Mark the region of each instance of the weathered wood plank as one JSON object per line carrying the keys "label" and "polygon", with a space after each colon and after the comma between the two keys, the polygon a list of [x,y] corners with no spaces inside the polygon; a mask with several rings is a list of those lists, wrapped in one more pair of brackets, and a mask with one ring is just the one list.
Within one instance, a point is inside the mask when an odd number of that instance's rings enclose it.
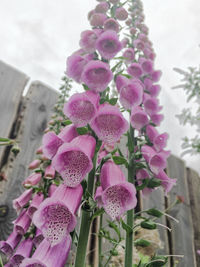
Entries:
{"label": "weathered wood plank", "polygon": [[21,193],[23,189],[21,183],[26,177],[29,173],[27,167],[29,163],[33,160],[35,151],[39,147],[43,134],[45,128],[52,112],[52,109],[56,101],[58,94],[53,90],[49,88],[45,85],[39,82],[33,82],[31,85],[25,100],[24,103],[23,119],[21,123],[17,138],[20,143],[20,148],[21,150],[14,162],[11,156],[8,163],[7,168],[5,171],[8,181],[4,183],[3,194],[1,198],[0,205],[7,205],[9,209],[7,216],[6,216],[0,220],[0,239],[4,238],[8,235],[12,228],[12,224],[11,221],[15,218],[16,214],[12,206],[12,200],[17,197]]}
{"label": "weathered wood plank", "polygon": [[[163,211],[166,209],[165,204],[165,198],[164,193],[162,188],[159,188],[155,190],[147,197],[143,197],[141,203],[142,201],[142,210],[145,210],[153,208]],[[159,227],[158,226],[159,235],[160,233],[160,238],[162,242],[162,247],[159,249],[157,251],[159,255],[167,255],[169,254],[169,250],[168,235],[167,230],[163,228]],[[167,217],[163,216],[157,220],[155,221],[161,224],[166,225],[166,218]]]}
{"label": "weathered wood plank", "polygon": [[177,185],[173,187],[169,195],[169,203],[173,203],[176,199],[176,195],[180,195],[184,197],[184,203],[181,207],[180,205],[174,207],[170,212],[171,215],[179,220],[178,225],[176,222],[170,221],[170,225],[172,229],[171,235],[171,239],[172,243],[171,245],[172,253],[178,255],[184,255],[183,260],[179,259],[179,266],[184,267],[192,266],[197,267],[196,263],[193,239],[194,238],[192,221],[191,214],[191,207],[189,201],[189,197],[187,184],[186,179],[186,170],[184,162],[180,159],[174,156],[170,156],[168,160],[168,165],[167,170],[168,176],[173,178],[177,178]]}
{"label": "weathered wood plank", "polygon": [[[1,61],[0,62],[0,97],[0,126],[1,124],[0,131],[0,136],[4,137],[8,137],[11,131],[12,127],[13,124],[16,118],[19,105],[19,104],[21,100],[22,93],[29,79],[25,74]],[[0,147],[0,167],[1,165],[2,157],[5,149],[4,147]]]}
{"label": "weathered wood plank", "polygon": [[189,192],[190,204],[191,209],[193,226],[194,232],[194,244],[195,248],[196,260],[197,266],[200,266],[200,255],[197,254],[196,251],[200,249],[200,209],[199,211],[200,203],[200,178],[198,174],[198,173],[193,170],[189,169],[187,169],[187,180]]}

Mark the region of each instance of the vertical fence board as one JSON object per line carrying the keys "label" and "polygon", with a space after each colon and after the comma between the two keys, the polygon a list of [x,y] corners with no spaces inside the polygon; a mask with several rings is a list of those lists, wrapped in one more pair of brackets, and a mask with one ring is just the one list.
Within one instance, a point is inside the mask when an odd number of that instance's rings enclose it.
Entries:
{"label": "vertical fence board", "polygon": [[200,210],[199,212],[200,206],[200,178],[198,174],[194,171],[190,169],[187,169],[187,180],[189,192],[190,201],[190,205],[191,209],[193,226],[194,232],[194,241],[195,251],[196,256],[197,266],[200,266],[200,255],[197,254],[196,251],[200,249]]}
{"label": "vertical fence board", "polygon": [[8,178],[8,182],[4,183],[3,194],[1,198],[1,205],[7,205],[9,209],[7,216],[6,216],[0,220],[0,239],[4,239],[8,235],[12,228],[12,220],[15,218],[16,214],[12,206],[12,200],[17,197],[21,193],[23,189],[21,183],[26,177],[29,173],[27,167],[29,163],[33,160],[35,152],[39,145],[40,145],[44,130],[50,117],[52,110],[57,98],[57,93],[46,86],[39,82],[33,82],[31,85],[24,103],[25,107],[24,113],[17,138],[20,142],[20,148],[21,150],[16,159],[14,160],[10,157],[7,167],[5,171]]}
{"label": "vertical fence board", "polygon": [[178,225],[176,222],[170,221],[170,223],[172,230],[171,234],[172,238],[172,254],[184,255],[183,260],[179,259],[179,263],[181,267],[196,266],[196,262],[195,258],[193,240],[194,236],[193,235],[193,229],[191,215],[191,211],[189,201],[189,197],[186,179],[186,170],[184,162],[180,159],[174,156],[171,156],[168,161],[168,165],[167,170],[168,175],[173,178],[177,178],[177,185],[173,187],[169,195],[169,202],[171,203],[176,200],[176,195],[180,195],[184,197],[185,202],[182,206],[178,205],[171,210],[170,214],[179,220]]}
{"label": "vertical fence board", "polygon": [[[21,99],[21,96],[25,86],[29,79],[25,74],[8,65],[1,61],[0,62],[0,115],[1,113],[0,121],[1,125],[0,130],[0,136],[3,137],[8,137],[11,131],[14,120],[16,119],[18,107]],[[0,164],[1,166],[2,157],[5,149],[4,147],[0,147]]]}
{"label": "vertical fence board", "polygon": [[[163,190],[161,188],[157,188],[159,189],[154,190],[150,196],[142,199],[142,210],[150,209],[151,208],[155,208],[161,211],[164,211],[165,209],[165,198]],[[166,229],[158,227],[159,235],[160,233],[160,238],[162,242],[162,248],[158,249],[158,254],[162,255],[166,255],[169,254],[168,234]],[[155,221],[157,222],[166,225],[166,217],[164,216],[163,216],[159,219]]]}

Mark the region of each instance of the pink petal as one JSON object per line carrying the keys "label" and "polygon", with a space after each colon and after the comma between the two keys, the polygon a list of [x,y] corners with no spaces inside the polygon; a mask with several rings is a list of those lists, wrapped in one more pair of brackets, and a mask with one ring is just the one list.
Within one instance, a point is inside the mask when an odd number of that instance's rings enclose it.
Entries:
{"label": "pink petal", "polygon": [[78,127],[82,127],[88,124],[95,115],[96,113],[96,104],[99,100],[99,95],[89,91],[87,92],[74,94],[68,101],[64,106],[64,114]]}
{"label": "pink petal", "polygon": [[111,59],[122,49],[122,45],[120,41],[119,40],[117,33],[112,30],[108,30],[101,34],[96,43],[96,48],[102,57],[106,59]]}
{"label": "pink petal", "polygon": [[113,143],[117,142],[120,138],[122,134],[123,134],[127,131],[129,126],[127,121],[125,120],[120,111],[116,106],[114,106],[107,104],[102,104],[104,105],[100,105],[95,118],[93,119],[91,123],[91,127],[95,132],[99,138],[101,140],[107,143]]}
{"label": "pink petal", "polygon": [[92,90],[99,92],[101,92],[105,90],[112,79],[113,77],[113,75],[110,69],[108,64],[101,61],[95,60],[94,61],[92,60],[86,65],[82,74],[81,78],[83,82],[84,83]]}
{"label": "pink petal", "polygon": [[56,153],[58,149],[63,143],[63,141],[53,132],[49,132],[45,134],[44,135],[42,140],[42,144],[43,152],[44,156],[48,158],[48,159],[52,159]]}

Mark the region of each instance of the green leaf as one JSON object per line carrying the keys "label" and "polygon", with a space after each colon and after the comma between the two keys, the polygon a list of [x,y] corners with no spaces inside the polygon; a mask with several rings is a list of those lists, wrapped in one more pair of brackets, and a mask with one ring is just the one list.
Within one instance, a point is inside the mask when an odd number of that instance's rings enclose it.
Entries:
{"label": "green leaf", "polygon": [[163,213],[160,211],[154,208],[151,208],[153,209],[148,209],[150,210],[146,211],[147,214],[155,217],[159,218],[163,216]]}
{"label": "green leaf", "polygon": [[136,185],[136,190],[139,191],[144,189],[144,187],[145,189],[148,183],[148,179],[142,179],[142,184],[137,186]]}
{"label": "green leaf", "polygon": [[132,233],[133,232],[132,228],[121,219],[122,228],[128,233]]}
{"label": "green leaf", "polygon": [[66,126],[71,124],[73,123],[69,120],[64,120],[66,121],[62,121],[62,124]]}
{"label": "green leaf", "polygon": [[146,165],[142,163],[138,162],[135,163],[135,168],[136,170],[141,169],[145,169],[146,167]]}
{"label": "green leaf", "polygon": [[86,127],[80,127],[75,129],[77,130],[77,131],[79,135],[83,135],[87,133],[88,133],[88,128]]}
{"label": "green leaf", "polygon": [[116,69],[122,65],[122,61],[120,61],[110,70],[113,72],[115,72]]}
{"label": "green leaf", "polygon": [[151,178],[149,181],[148,185],[146,186],[149,188],[153,188],[157,187],[161,185],[161,180],[155,178]]}
{"label": "green leaf", "polygon": [[168,262],[168,258],[164,256],[154,256],[149,263],[146,264],[145,267],[159,267],[163,266]]}
{"label": "green leaf", "polygon": [[112,98],[109,100],[109,104],[114,105],[112,106],[116,105],[116,104],[118,100],[118,98]]}
{"label": "green leaf", "polygon": [[132,78],[133,77],[127,74],[120,74],[123,76],[129,79],[130,79]]}
{"label": "green leaf", "polygon": [[102,208],[100,209],[99,209],[95,212],[94,213],[91,219],[92,222],[96,217],[97,217],[103,214],[104,213],[104,209]]}
{"label": "green leaf", "polygon": [[128,163],[126,159],[124,157],[118,156],[113,155],[112,157],[115,164],[120,165],[126,165],[124,166],[128,167]]}
{"label": "green leaf", "polygon": [[101,98],[99,103],[102,104],[106,102],[106,98]]}
{"label": "green leaf", "polygon": [[111,250],[110,249],[110,254],[113,256],[117,256],[119,254],[117,250],[115,249]]}
{"label": "green leaf", "polygon": [[151,245],[151,242],[147,241],[149,240],[142,239],[138,239],[134,241],[134,245],[136,246],[147,247]]}
{"label": "green leaf", "polygon": [[114,222],[110,221],[107,222],[110,224],[108,224],[110,228],[112,228],[117,234],[119,238],[120,240],[121,238],[121,236],[120,231],[118,227]]}
{"label": "green leaf", "polygon": [[9,142],[10,140],[11,139],[7,138],[0,137],[0,142]]}
{"label": "green leaf", "polygon": [[91,90],[90,89],[87,85],[83,84],[82,85],[83,87],[85,91]]}
{"label": "green leaf", "polygon": [[147,220],[149,221],[142,221],[140,225],[142,228],[146,229],[153,230],[157,228],[157,226],[153,221]]}

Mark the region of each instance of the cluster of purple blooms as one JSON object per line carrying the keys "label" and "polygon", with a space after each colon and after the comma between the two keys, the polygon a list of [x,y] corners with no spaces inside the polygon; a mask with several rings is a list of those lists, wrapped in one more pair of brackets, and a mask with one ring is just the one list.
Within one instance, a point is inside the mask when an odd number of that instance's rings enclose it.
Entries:
{"label": "cluster of purple blooms", "polygon": [[[164,150],[168,137],[167,133],[160,134],[155,127],[160,125],[163,115],[159,113],[161,109],[158,98],[160,87],[158,83],[162,72],[154,69],[154,61],[155,55],[151,43],[148,38],[148,29],[143,22],[144,17],[141,13],[141,7],[138,1],[134,1],[136,5],[127,12],[118,0],[101,1],[87,16],[93,29],[81,32],[80,49],[67,58],[67,75],[75,81],[84,85],[87,90],[73,95],[64,106],[63,113],[72,123],[62,128],[59,135],[52,131],[47,132],[43,137],[42,148],[37,151],[43,155],[31,163],[29,169],[37,169],[42,163],[47,162],[44,172],[33,172],[22,184],[28,189],[19,197],[12,202],[18,213],[17,219],[13,222],[14,230],[6,241],[0,241],[0,248],[7,256],[9,260],[5,266],[10,267],[18,266],[23,267],[33,266],[44,267],[62,267],[66,262],[71,245],[71,239],[70,234],[76,226],[76,214],[82,200],[83,190],[81,183],[87,176],[93,168],[93,161],[97,140],[101,140],[102,144],[98,153],[97,168],[101,164],[103,159],[113,151],[123,135],[129,130],[129,124],[121,112],[122,109],[130,114],[130,126],[137,131],[137,139],[143,141],[135,146],[135,153],[141,155],[135,162],[145,161],[148,168],[142,168],[136,171],[136,180],[139,186],[145,180],[154,177],[160,180],[165,192],[169,193],[176,180],[169,178],[165,172],[167,158],[171,152]],[[122,170],[110,157],[101,167],[99,178],[100,185],[96,189],[94,199],[113,220],[119,220],[127,210],[134,209],[137,203],[136,189],[133,183],[127,182]],[[109,94],[108,88],[111,80],[119,96],[119,102],[113,105],[107,101],[101,102],[102,97]],[[35,190],[36,186],[40,186],[47,180],[49,184],[47,193]],[[119,22],[125,23],[128,37],[120,40],[120,34],[122,27]],[[121,69],[116,68],[112,71],[112,61],[118,55]],[[76,129],[81,127],[88,127],[89,131],[81,136]],[[143,188],[143,196],[152,193],[153,188]],[[55,177],[60,177],[60,185],[54,183]]]}

